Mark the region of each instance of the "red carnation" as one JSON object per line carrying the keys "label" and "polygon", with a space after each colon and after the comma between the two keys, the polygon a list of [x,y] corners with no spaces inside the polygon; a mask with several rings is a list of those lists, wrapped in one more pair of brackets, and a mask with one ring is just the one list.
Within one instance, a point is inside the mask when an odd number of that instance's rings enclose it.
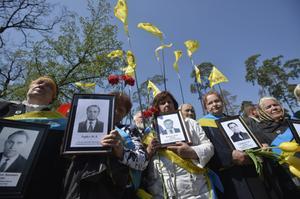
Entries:
{"label": "red carnation", "polygon": [[108,82],[112,85],[120,83],[119,82],[119,76],[117,75],[109,75],[108,80]]}
{"label": "red carnation", "polygon": [[153,107],[149,108],[149,109],[153,114],[157,114],[159,111],[157,108]]}
{"label": "red carnation", "polygon": [[125,75],[125,80],[124,78],[125,84],[126,86],[127,84],[131,86],[134,86],[135,82],[135,79],[127,75]]}
{"label": "red carnation", "polygon": [[152,112],[148,110],[147,110],[145,111],[144,111],[142,115],[143,115],[144,118],[148,118],[152,116]]}

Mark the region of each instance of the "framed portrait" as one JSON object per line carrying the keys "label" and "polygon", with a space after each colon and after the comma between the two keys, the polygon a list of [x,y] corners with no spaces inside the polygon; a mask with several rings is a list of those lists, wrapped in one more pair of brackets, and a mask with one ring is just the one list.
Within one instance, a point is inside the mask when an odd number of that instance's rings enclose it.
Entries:
{"label": "framed portrait", "polygon": [[49,127],[49,125],[37,123],[33,123],[0,119],[0,198],[21,198],[24,196],[29,183],[37,161],[39,157],[42,147],[46,139]]}
{"label": "framed portrait", "polygon": [[156,117],[155,116],[154,126],[155,126],[158,139],[162,147],[174,144],[180,141],[189,143],[191,139],[188,133],[184,124],[183,119],[179,111],[167,114],[162,114]]}
{"label": "framed portrait", "polygon": [[288,120],[288,123],[292,133],[297,143],[300,144],[300,120],[296,120],[290,119],[292,120]]}
{"label": "framed portrait", "polygon": [[240,116],[231,116],[233,117],[228,117],[220,119],[216,121],[219,128],[225,138],[230,146],[233,150],[238,150],[243,151],[249,149],[253,149],[262,147],[261,143],[258,140],[253,134],[247,126]]}
{"label": "framed portrait", "polygon": [[64,137],[62,152],[63,155],[78,154],[93,154],[110,152],[112,149],[105,147],[101,146],[100,140],[106,135],[113,129],[114,107],[115,98],[114,95],[100,94],[74,94],[72,101],[69,118],[66,131]]}

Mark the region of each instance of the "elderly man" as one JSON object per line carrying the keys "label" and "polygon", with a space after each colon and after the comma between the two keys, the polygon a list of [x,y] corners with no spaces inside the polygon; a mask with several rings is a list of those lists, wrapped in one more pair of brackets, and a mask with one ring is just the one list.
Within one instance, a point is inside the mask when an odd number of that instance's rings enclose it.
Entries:
{"label": "elderly man", "polygon": [[0,172],[22,172],[25,166],[26,160],[27,159],[20,154],[23,149],[24,151],[24,149],[29,138],[29,137],[25,131],[20,130],[15,132],[8,136],[7,140],[5,141],[3,153],[0,153]]}
{"label": "elderly man", "polygon": [[0,118],[7,117],[33,111],[50,110],[50,105],[54,100],[56,98],[57,92],[57,86],[53,79],[50,79],[52,78],[45,76],[43,76],[31,82],[27,94],[27,99],[21,103],[12,102],[4,101],[0,101]]}

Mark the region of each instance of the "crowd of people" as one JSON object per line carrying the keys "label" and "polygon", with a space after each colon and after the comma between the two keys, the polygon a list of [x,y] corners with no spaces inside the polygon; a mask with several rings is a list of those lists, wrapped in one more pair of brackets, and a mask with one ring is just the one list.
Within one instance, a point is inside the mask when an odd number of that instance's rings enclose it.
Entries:
{"label": "crowd of people", "polygon": [[[122,124],[123,119],[131,111],[132,105],[131,100],[124,92],[112,92],[111,95],[115,96],[114,129],[107,133],[99,142],[101,146],[111,148],[111,153],[104,155],[75,155],[71,157],[63,179],[60,197],[64,199],[128,198],[181,199],[185,198],[192,199],[217,198],[234,199],[242,198],[247,199],[273,199],[296,198],[300,196],[299,179],[291,174],[284,166],[275,161],[268,159],[262,159],[263,165],[263,174],[259,176],[251,159],[244,151],[232,149],[215,121],[230,117],[224,113],[224,101],[217,91],[210,91],[203,96],[203,104],[207,114],[197,121],[195,110],[192,104],[183,104],[179,106],[173,95],[168,91],[162,91],[155,96],[152,103],[152,108],[156,110],[154,117],[180,112],[185,130],[189,136],[188,142],[181,141],[165,146],[161,146],[155,122],[147,121],[140,110],[134,115],[132,124]],[[287,121],[283,106],[274,97],[264,97],[259,100],[257,106],[251,103],[245,105],[241,116],[247,127],[264,147],[277,146],[283,142],[293,142],[294,138]],[[0,101],[0,118],[24,114],[35,111],[49,111],[57,95],[57,85],[52,78],[45,76],[33,81],[29,87],[26,100],[19,102]],[[9,154],[16,150],[14,141],[17,134],[14,133],[7,138],[4,151],[0,157],[0,172],[10,172],[6,164]],[[89,132],[96,128],[96,123],[88,122],[91,117],[99,123],[97,119],[101,109],[96,105],[92,105],[87,108],[87,119],[79,124],[83,132]],[[235,137],[231,139],[236,142],[250,138],[248,134],[239,131],[236,123],[232,122],[227,125]],[[300,102],[300,84],[295,89],[295,96]],[[298,111],[293,118],[300,119]],[[171,134],[175,134],[181,130],[173,130]],[[279,154],[283,152],[279,150],[273,151]],[[19,133],[19,137],[28,138]],[[165,123],[172,121],[168,119]]]}

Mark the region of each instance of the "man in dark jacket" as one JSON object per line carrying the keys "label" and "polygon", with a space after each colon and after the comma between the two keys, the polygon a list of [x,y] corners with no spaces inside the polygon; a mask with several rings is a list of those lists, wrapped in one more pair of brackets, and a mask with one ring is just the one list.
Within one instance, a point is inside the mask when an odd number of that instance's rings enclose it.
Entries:
{"label": "man in dark jacket", "polygon": [[22,150],[26,147],[26,144],[29,138],[29,137],[25,131],[21,130],[19,130],[9,135],[4,145],[4,149],[3,153],[0,153],[0,172],[22,172],[25,166],[26,162],[26,158],[25,158],[20,154]]}
{"label": "man in dark jacket", "polygon": [[84,121],[79,123],[78,128],[78,132],[103,132],[103,127],[104,123],[103,122],[98,120],[98,117],[100,113],[100,107],[96,105],[91,105],[87,107],[87,119]]}
{"label": "man in dark jacket", "polygon": [[239,128],[239,127],[236,123],[232,122],[228,123],[227,125],[232,132],[234,133],[231,137],[232,141],[234,142],[241,141],[247,139],[249,139],[250,138],[248,134],[246,132],[242,132]]}

